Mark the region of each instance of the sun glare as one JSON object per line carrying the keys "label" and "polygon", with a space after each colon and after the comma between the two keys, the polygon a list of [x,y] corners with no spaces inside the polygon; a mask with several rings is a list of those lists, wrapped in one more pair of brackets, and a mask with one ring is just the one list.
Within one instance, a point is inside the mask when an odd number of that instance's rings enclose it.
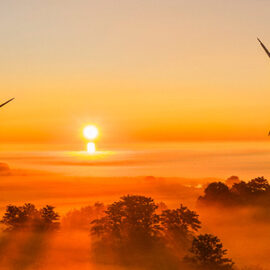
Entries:
{"label": "sun glare", "polygon": [[91,140],[95,139],[98,135],[98,131],[97,127],[96,127],[92,125],[88,125],[90,126],[86,126],[83,131],[83,133],[85,138]]}
{"label": "sun glare", "polygon": [[95,143],[91,142],[90,141],[87,145],[87,152],[90,154],[94,154],[96,151]]}

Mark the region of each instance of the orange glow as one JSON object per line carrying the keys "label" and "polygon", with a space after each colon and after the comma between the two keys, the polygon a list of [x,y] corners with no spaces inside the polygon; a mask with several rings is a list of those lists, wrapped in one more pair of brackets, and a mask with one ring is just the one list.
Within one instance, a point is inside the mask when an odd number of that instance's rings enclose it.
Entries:
{"label": "orange glow", "polygon": [[[111,14],[104,14],[105,10],[101,4],[95,4],[70,2],[66,9],[67,14],[77,13],[70,17],[69,24],[63,28],[64,14],[55,15],[47,1],[37,2],[37,10],[50,10],[48,16],[54,19],[54,35],[49,31],[48,20],[44,17],[35,17],[31,24],[12,13],[2,19],[8,28],[3,30],[3,45],[2,66],[6,67],[2,72],[1,86],[3,90],[0,102],[15,96],[14,102],[0,111],[0,142],[7,148],[15,144],[35,144],[37,150],[46,145],[54,150],[61,149],[67,150],[82,149],[82,137],[92,140],[93,135],[84,135],[80,129],[90,120],[102,127],[102,143],[122,147],[124,143],[141,143],[197,141],[261,141],[268,140],[270,106],[269,102],[270,98],[269,62],[256,39],[257,34],[268,47],[270,43],[267,26],[269,1],[250,1],[245,11],[246,21],[244,26],[239,18],[239,14],[243,14],[243,6],[236,0],[229,16],[225,16],[221,10],[228,10],[228,1],[222,0],[220,4],[212,3],[210,9],[201,1],[174,2],[174,8],[166,1],[162,1],[154,9],[148,0],[139,8],[135,1],[127,1],[124,12],[113,4],[108,4]],[[31,16],[31,10],[23,6],[22,14]],[[22,34],[20,42],[18,42],[17,25],[21,27]],[[88,27],[88,15],[86,11],[91,13],[92,27]],[[26,33],[32,33],[37,38],[29,40]],[[41,42],[44,38],[48,41],[45,47],[41,46]],[[131,16],[134,20],[127,21],[126,16]],[[13,9],[12,4],[7,4],[7,9]],[[138,27],[141,23],[146,26],[142,29]],[[108,48],[99,44],[111,44]],[[245,25],[254,25],[244,30]],[[263,19],[253,21],[258,16]],[[240,46],[235,46],[236,39]]]}

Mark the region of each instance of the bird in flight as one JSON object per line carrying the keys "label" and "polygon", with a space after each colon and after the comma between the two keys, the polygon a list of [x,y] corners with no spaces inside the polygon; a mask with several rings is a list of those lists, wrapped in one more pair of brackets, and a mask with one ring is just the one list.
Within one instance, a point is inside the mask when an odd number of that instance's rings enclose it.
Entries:
{"label": "bird in flight", "polygon": [[4,106],[5,105],[15,99],[13,98],[0,105],[0,107]]}
{"label": "bird in flight", "polygon": [[264,50],[269,57],[270,57],[270,52],[268,50],[259,38],[257,38],[257,39]]}

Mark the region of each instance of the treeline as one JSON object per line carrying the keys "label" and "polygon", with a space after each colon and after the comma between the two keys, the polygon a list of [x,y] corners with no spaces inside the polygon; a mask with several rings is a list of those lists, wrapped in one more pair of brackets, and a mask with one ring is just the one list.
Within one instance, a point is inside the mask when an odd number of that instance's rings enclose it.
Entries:
{"label": "treeline", "polygon": [[[134,266],[140,269],[169,269],[228,270],[233,269],[234,264],[231,259],[226,257],[227,250],[223,248],[221,241],[216,236],[209,234],[200,234],[201,224],[198,214],[184,206],[180,205],[178,209],[172,209],[160,210],[165,208],[163,204],[161,208],[156,204],[152,198],[142,196],[134,196],[128,195],[106,207],[102,203],[97,203],[93,206],[85,207],[80,211],[76,210],[69,212],[63,219],[62,225],[72,227],[72,219],[84,229],[87,223],[79,221],[80,212],[84,213],[83,220],[87,220],[92,239],[92,245],[91,249],[93,261],[104,264],[121,265],[129,268]],[[22,206],[8,205],[0,222],[6,226],[4,230],[6,234],[11,234],[16,231],[34,231],[44,234],[55,231],[60,230],[59,214],[56,213],[53,206],[48,206],[38,209],[32,204],[26,204]]]}
{"label": "treeline", "polygon": [[8,205],[4,214],[0,222],[5,225],[4,231],[9,232],[21,230],[47,231],[51,231],[59,229],[60,222],[58,222],[59,218],[59,214],[54,211],[54,207],[48,205],[38,210],[32,203],[28,203],[22,206]]}
{"label": "treeline", "polygon": [[168,209],[161,212],[161,214],[157,214],[157,210],[158,206],[152,198],[141,196],[132,196],[128,195],[123,197],[118,201],[108,206],[103,217],[92,221],[91,232],[94,242],[93,249],[93,258],[99,262],[112,264],[116,263],[129,266],[137,265],[141,269],[192,269],[215,270],[226,270],[233,269],[233,264],[232,260],[226,257],[227,250],[223,248],[221,241],[216,236],[209,234],[202,234],[198,233],[201,227],[201,223],[197,214],[181,204],[178,209]]}
{"label": "treeline", "polygon": [[259,177],[246,182],[242,181],[238,181],[232,184],[231,186],[222,182],[215,182],[211,183],[206,187],[204,191],[204,195],[199,197],[198,200],[199,205],[203,206],[204,205],[208,206],[211,205],[234,206],[239,206],[250,205],[255,206],[270,207],[270,186],[268,180],[263,177]]}

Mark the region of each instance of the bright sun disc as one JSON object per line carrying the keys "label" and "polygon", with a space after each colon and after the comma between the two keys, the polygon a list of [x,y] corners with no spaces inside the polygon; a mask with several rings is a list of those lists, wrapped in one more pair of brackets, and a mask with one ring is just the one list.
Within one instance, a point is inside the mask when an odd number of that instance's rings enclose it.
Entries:
{"label": "bright sun disc", "polygon": [[87,126],[86,126],[83,131],[83,133],[85,137],[86,138],[90,140],[95,139],[98,135],[98,130],[95,126],[91,125]]}

